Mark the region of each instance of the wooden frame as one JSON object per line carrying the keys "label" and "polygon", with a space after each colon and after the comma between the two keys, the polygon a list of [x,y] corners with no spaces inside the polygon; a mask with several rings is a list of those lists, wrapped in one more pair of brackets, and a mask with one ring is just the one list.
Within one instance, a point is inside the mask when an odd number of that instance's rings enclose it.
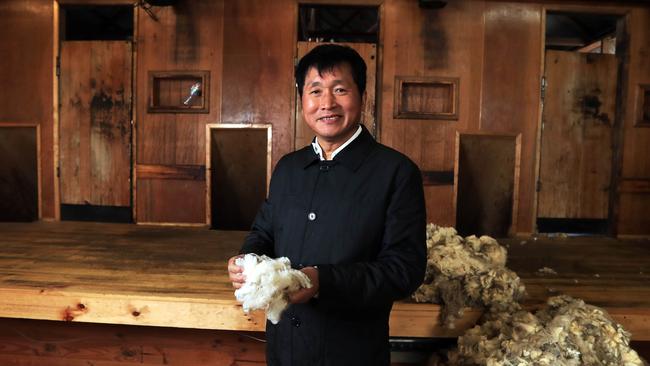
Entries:
{"label": "wooden frame", "polygon": [[650,84],[639,84],[637,90],[636,106],[636,110],[635,127],[650,127]]}
{"label": "wooden frame", "polygon": [[[210,71],[149,71],[148,80],[148,106],[147,111],[150,113],[209,113],[210,74]],[[200,96],[200,101],[199,105],[185,105],[183,103],[168,105],[158,103],[159,95],[158,83],[165,81],[190,81],[200,83],[200,94],[195,94]]]}
{"label": "wooden frame", "polygon": [[60,49],[60,37],[59,33],[60,23],[60,12],[59,1],[53,0],[53,61],[52,63],[53,67],[52,71],[53,85],[52,95],[53,99],[52,112],[53,123],[52,127],[53,145],[53,175],[54,179],[53,183],[54,193],[54,221],[60,221],[60,196],[59,167],[59,127],[60,123],[59,118],[59,106],[60,102],[59,93],[58,60]]}
{"label": "wooden frame", "polygon": [[272,124],[245,124],[223,123],[211,123],[206,125],[206,175],[205,179],[206,185],[206,220],[205,224],[210,225],[212,219],[211,215],[212,211],[211,192],[211,178],[212,174],[211,163],[211,129],[267,129],[267,151],[266,184],[266,190],[268,195],[272,170]]}
{"label": "wooden frame", "polygon": [[[426,77],[422,76],[418,77],[400,76],[396,76],[395,81],[394,107],[393,116],[396,119],[429,119],[458,120],[459,102],[459,78],[449,77]],[[449,89],[450,99],[449,104],[450,110],[446,111],[430,111],[432,112],[407,110],[403,103],[407,85],[430,86],[437,88],[445,88]]]}
{"label": "wooden frame", "polygon": [[460,136],[463,135],[479,136],[496,137],[504,137],[513,138],[515,143],[515,156],[513,178],[512,217],[510,228],[510,235],[520,235],[516,232],[518,220],[519,194],[519,190],[521,159],[522,137],[521,133],[515,134],[499,134],[478,132],[466,133],[462,133],[456,130],[455,145],[453,195],[453,202],[452,202],[454,222],[454,226],[458,225],[455,221],[457,216],[458,182],[459,163],[460,153]]}

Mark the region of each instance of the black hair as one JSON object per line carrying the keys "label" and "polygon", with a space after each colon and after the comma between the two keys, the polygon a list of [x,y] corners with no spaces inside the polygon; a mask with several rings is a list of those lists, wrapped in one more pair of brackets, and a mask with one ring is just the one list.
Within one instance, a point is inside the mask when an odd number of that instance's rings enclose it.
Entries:
{"label": "black hair", "polygon": [[295,77],[299,94],[302,97],[305,80],[308,71],[314,66],[320,74],[332,71],[334,68],[343,64],[348,64],[351,68],[353,79],[358,89],[360,97],[365,92],[366,82],[366,64],[359,54],[353,49],[347,46],[332,44],[324,44],[316,47],[300,59],[295,71]]}

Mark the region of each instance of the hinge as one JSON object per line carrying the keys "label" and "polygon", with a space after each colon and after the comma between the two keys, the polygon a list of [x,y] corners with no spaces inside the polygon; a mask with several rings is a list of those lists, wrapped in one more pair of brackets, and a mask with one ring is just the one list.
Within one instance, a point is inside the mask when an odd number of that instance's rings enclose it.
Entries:
{"label": "hinge", "polygon": [[547,82],[545,77],[544,75],[541,79],[541,88],[540,86],[541,93],[541,97],[542,103],[545,99],[545,94],[547,86]]}
{"label": "hinge", "polygon": [[539,192],[541,191],[541,188],[542,184],[540,180],[539,179],[536,183],[536,191]]}
{"label": "hinge", "polygon": [[56,174],[57,178],[60,177],[60,167],[57,166],[56,170]]}
{"label": "hinge", "polygon": [[56,76],[59,77],[60,75],[60,56],[57,56],[56,61]]}

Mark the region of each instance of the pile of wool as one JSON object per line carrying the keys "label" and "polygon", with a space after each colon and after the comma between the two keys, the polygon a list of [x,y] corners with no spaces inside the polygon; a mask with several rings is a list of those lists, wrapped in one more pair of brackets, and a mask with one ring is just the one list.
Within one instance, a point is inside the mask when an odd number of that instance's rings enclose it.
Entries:
{"label": "pile of wool", "polygon": [[641,366],[645,364],[635,351],[629,347],[629,334],[618,324],[611,319],[604,310],[568,296],[556,296],[548,299],[546,308],[533,313],[523,310],[516,304],[511,305],[515,311],[505,312],[488,312],[484,323],[469,330],[458,339],[458,350],[450,352],[449,359],[450,365],[485,365],[496,366],[541,365],[576,366],[580,365],[625,366]]}
{"label": "pile of wool", "polygon": [[465,307],[485,307],[496,311],[505,309],[525,295],[525,289],[516,273],[505,267],[507,252],[496,240],[488,236],[461,238],[453,227],[442,227],[429,223],[426,234],[428,258],[425,280],[412,296],[417,302],[432,302],[442,305],[441,320],[448,328],[453,328],[455,320],[461,316]]}
{"label": "pile of wool", "polygon": [[308,277],[302,272],[291,268],[290,260],[285,257],[273,259],[263,255],[248,254],[236,260],[237,265],[243,267],[244,284],[234,292],[237,300],[241,302],[244,312],[261,309],[266,311],[267,319],[276,325],[279,321],[281,314],[288,305],[288,294],[302,288],[311,288],[311,283]]}

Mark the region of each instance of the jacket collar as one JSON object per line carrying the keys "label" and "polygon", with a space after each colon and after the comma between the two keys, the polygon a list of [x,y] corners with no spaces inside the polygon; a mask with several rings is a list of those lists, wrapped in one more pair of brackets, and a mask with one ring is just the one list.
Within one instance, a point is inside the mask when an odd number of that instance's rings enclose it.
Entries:
{"label": "jacket collar", "polygon": [[[365,126],[361,123],[362,130],[361,134],[356,138],[344,149],[337,154],[333,160],[334,161],[350,168],[351,170],[356,171],[364,161],[370,151],[377,143]],[[314,150],[311,145],[309,145],[301,150],[303,166],[305,168],[321,160]]]}

